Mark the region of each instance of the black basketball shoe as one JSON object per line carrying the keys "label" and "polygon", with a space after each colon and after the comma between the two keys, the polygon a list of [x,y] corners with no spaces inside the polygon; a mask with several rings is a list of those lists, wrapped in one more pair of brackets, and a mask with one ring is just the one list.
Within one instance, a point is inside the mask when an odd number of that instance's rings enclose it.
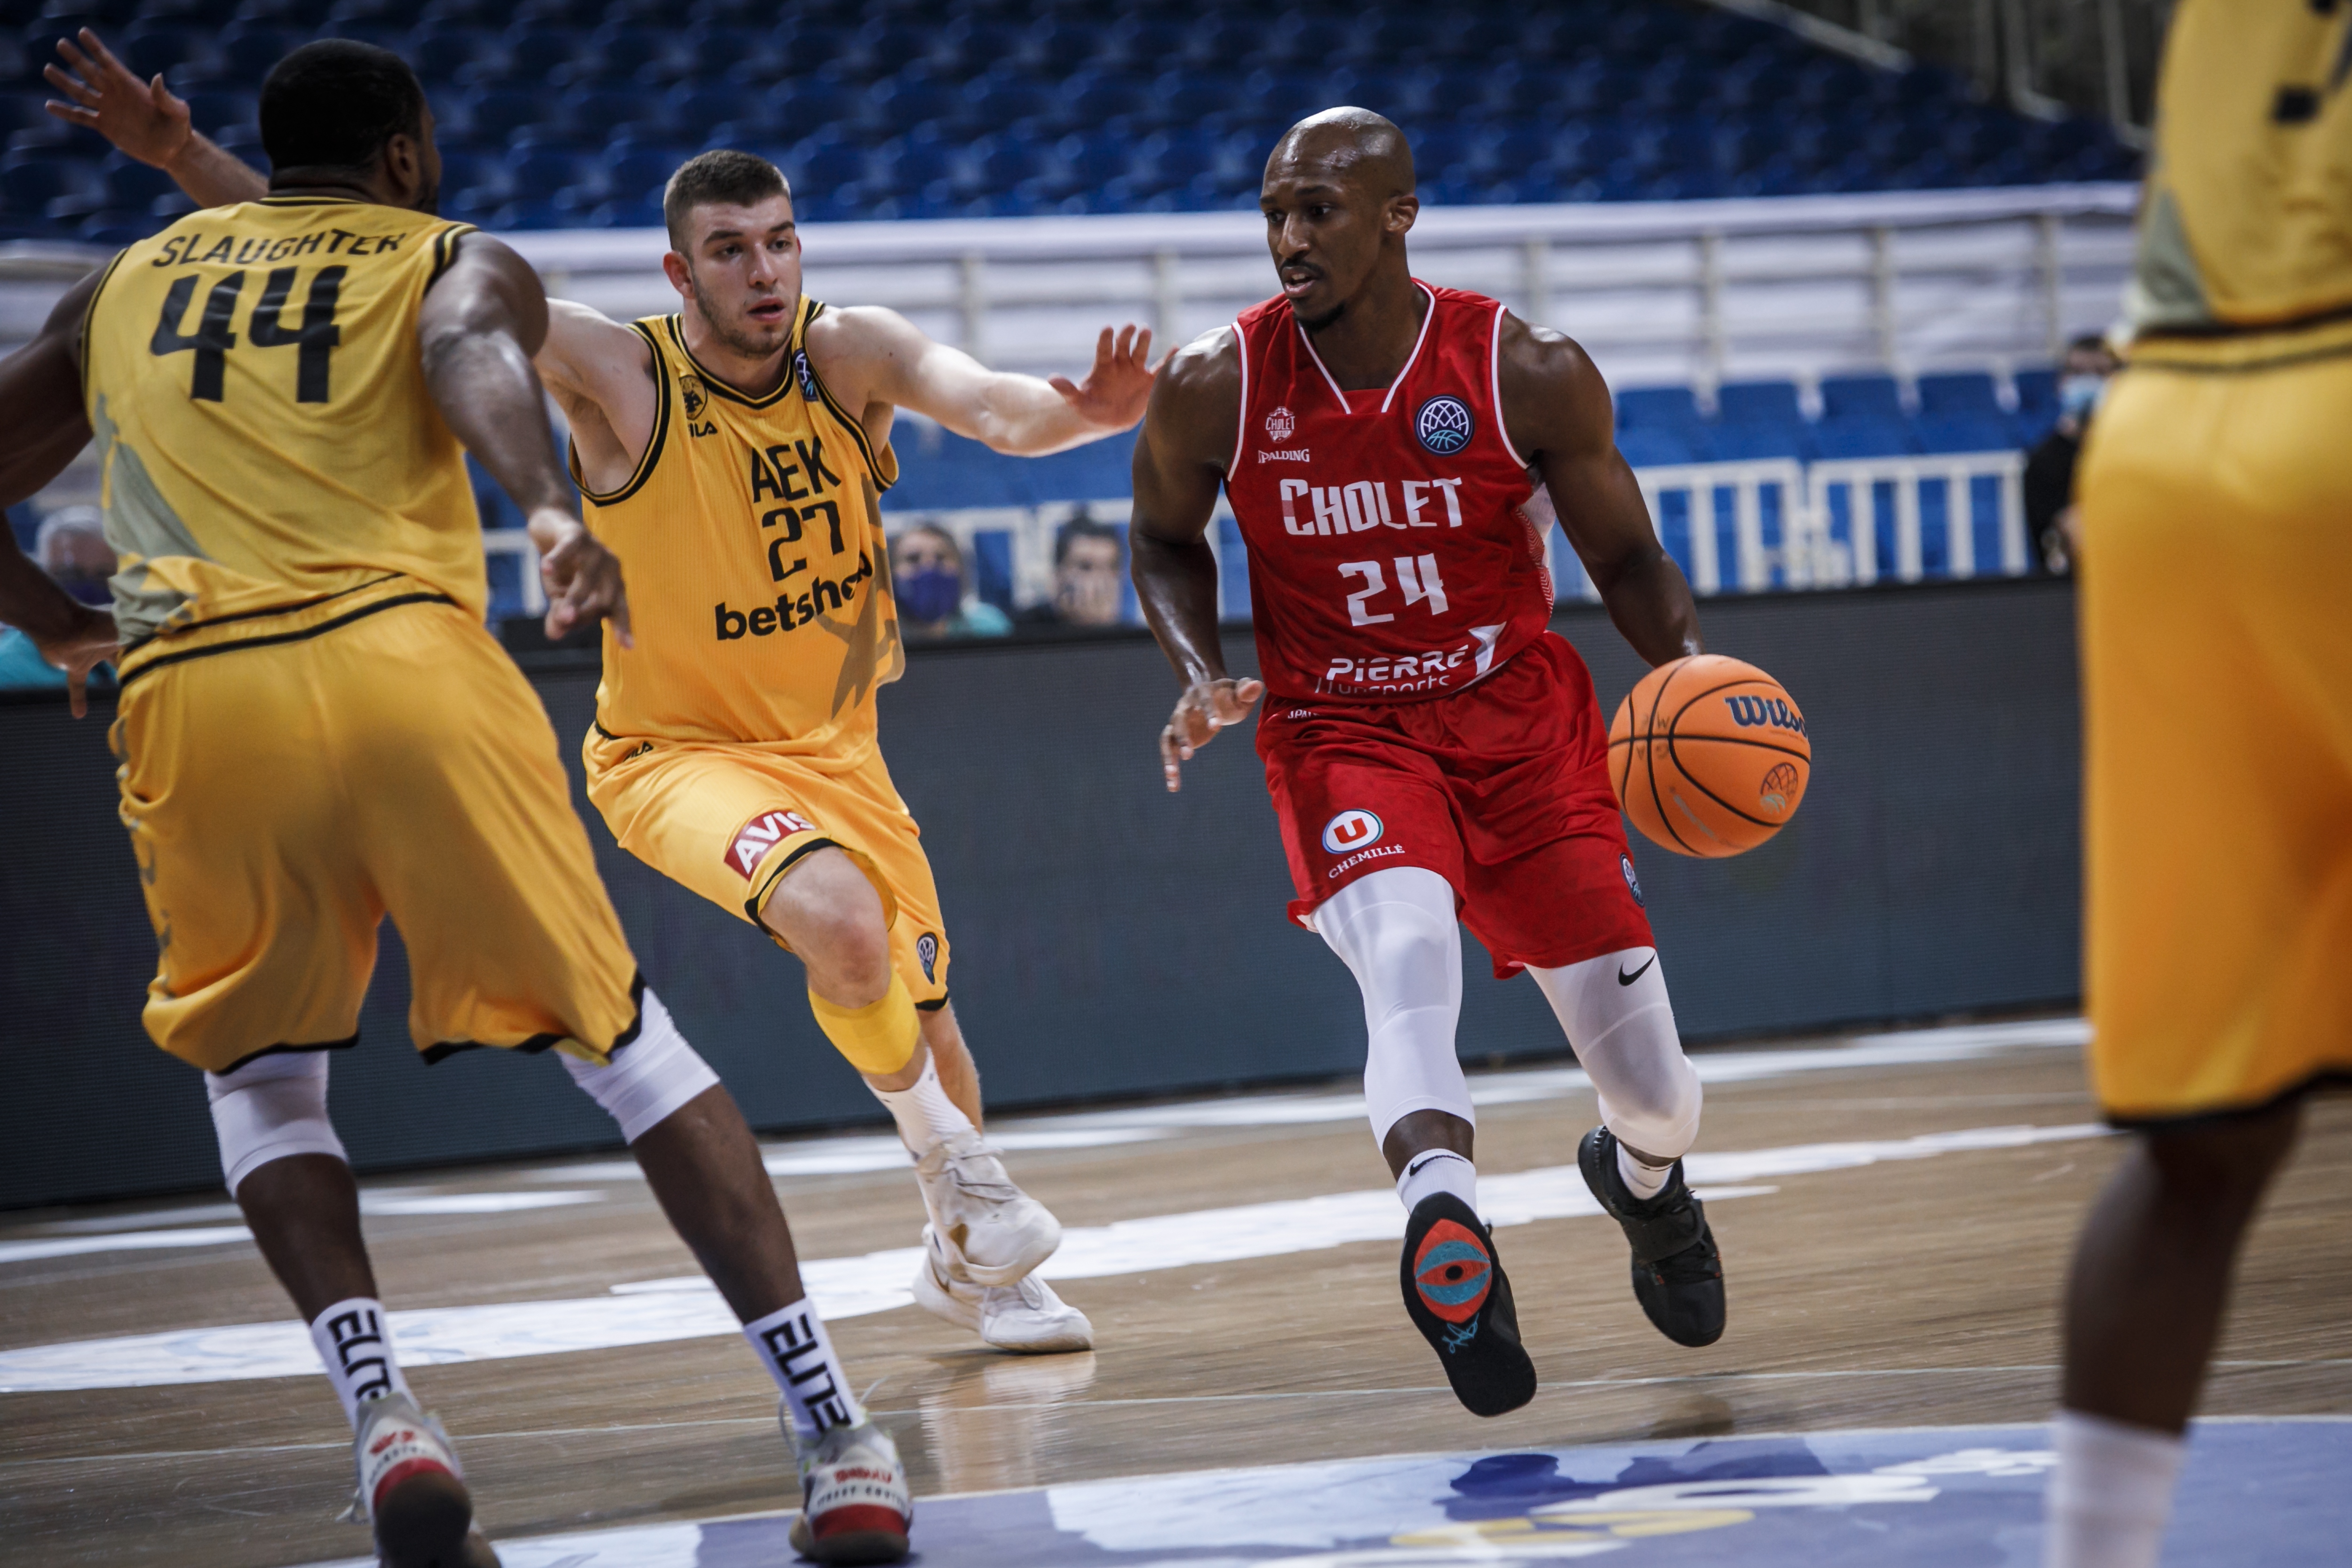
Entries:
{"label": "black basketball shoe", "polygon": [[1585,1181],[1605,1212],[1618,1221],[1632,1247],[1632,1279],[1635,1298],[1654,1327],[1675,1342],[1696,1349],[1716,1342],[1726,1325],[1726,1301],[1719,1253],[1700,1203],[1687,1188],[1679,1159],[1673,1166],[1665,1188],[1649,1200],[1635,1199],[1624,1184],[1617,1163],[1618,1140],[1603,1126],[1585,1135],[1579,1147],[1579,1165]]}
{"label": "black basketball shoe", "polygon": [[1537,1390],[1536,1372],[1521,1343],[1510,1289],[1494,1248],[1490,1232],[1465,1204],[1451,1194],[1436,1193],[1423,1200],[1410,1214],[1401,1263],[1402,1289],[1410,1318],[1437,1352],[1451,1386],[1465,1407],[1478,1416],[1496,1416],[1526,1405]]}

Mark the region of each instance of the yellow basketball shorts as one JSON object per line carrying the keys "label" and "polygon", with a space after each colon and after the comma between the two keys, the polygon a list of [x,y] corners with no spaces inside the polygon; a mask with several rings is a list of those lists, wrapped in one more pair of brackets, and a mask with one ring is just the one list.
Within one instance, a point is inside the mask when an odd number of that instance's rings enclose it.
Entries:
{"label": "yellow basketball shorts", "polygon": [[161,952],[143,1020],[159,1047],[200,1068],[221,1072],[263,1052],[354,1044],[383,917],[391,915],[410,954],[412,1039],[429,1060],[471,1046],[560,1050],[596,1063],[637,1031],[637,968],[596,872],[544,710],[528,683],[482,626],[447,602],[398,603],[349,617],[349,604],[332,602],[270,619],[271,645],[205,642],[205,630],[157,639],[129,658],[113,734],[121,797]]}
{"label": "yellow basketball shorts", "polygon": [[2077,484],[2083,536],[2081,623],[2086,724],[2087,974],[2094,1089],[2114,1121],[2152,1122],[2258,1109],[2352,1069],[2352,341],[2330,357],[2285,351],[2258,342],[2144,345],[2095,417]]}
{"label": "yellow basketball shorts", "polygon": [[616,738],[592,728],[583,746],[591,798],[623,847],[669,878],[754,924],[789,950],[761,921],[761,912],[789,868],[813,850],[830,845],[845,852],[879,892],[889,925],[894,964],[919,1008],[938,1008],[947,998],[950,953],[934,879],[917,825],[893,785],[878,752],[842,771],[824,771],[806,759],[777,754],[754,746]]}

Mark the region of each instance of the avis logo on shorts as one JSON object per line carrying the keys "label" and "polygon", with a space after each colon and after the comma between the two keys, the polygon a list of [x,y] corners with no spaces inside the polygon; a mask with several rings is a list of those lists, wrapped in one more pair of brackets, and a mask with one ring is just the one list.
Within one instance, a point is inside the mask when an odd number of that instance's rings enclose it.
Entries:
{"label": "avis logo on shorts", "polygon": [[732,837],[723,859],[747,881],[754,876],[762,859],[776,845],[797,834],[816,831],[814,824],[793,810],[777,809],[761,814],[744,825]]}
{"label": "avis logo on shorts", "polygon": [[1370,812],[1351,809],[1341,812],[1329,820],[1322,833],[1321,842],[1328,854],[1342,855],[1365,848],[1378,842],[1384,833],[1384,826],[1380,818]]}

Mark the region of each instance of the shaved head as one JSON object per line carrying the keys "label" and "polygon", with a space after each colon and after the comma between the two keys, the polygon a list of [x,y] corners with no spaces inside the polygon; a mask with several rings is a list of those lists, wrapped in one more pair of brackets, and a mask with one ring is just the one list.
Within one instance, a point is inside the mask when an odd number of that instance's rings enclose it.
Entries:
{"label": "shaved head", "polygon": [[1311,168],[1360,189],[1378,201],[1414,193],[1415,174],[1411,148],[1402,131],[1389,119],[1365,109],[1344,106],[1327,109],[1295,124],[1278,141],[1269,159],[1269,173],[1279,167],[1303,174]]}

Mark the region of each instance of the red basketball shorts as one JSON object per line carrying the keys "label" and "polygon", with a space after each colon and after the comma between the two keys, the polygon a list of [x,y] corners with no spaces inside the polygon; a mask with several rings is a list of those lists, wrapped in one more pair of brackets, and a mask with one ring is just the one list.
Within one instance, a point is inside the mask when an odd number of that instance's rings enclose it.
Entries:
{"label": "red basketball shorts", "polygon": [[1528,966],[1552,968],[1653,942],[1618,807],[1607,776],[1605,736],[1588,669],[1565,640],[1547,633],[1485,680],[1461,692],[1420,702],[1354,705],[1268,699],[1256,735],[1297,896],[1287,911],[1304,926],[1319,902],[1358,878],[1394,867],[1418,867],[1444,876],[1454,889],[1462,918],[1490,952],[1498,979]]}

